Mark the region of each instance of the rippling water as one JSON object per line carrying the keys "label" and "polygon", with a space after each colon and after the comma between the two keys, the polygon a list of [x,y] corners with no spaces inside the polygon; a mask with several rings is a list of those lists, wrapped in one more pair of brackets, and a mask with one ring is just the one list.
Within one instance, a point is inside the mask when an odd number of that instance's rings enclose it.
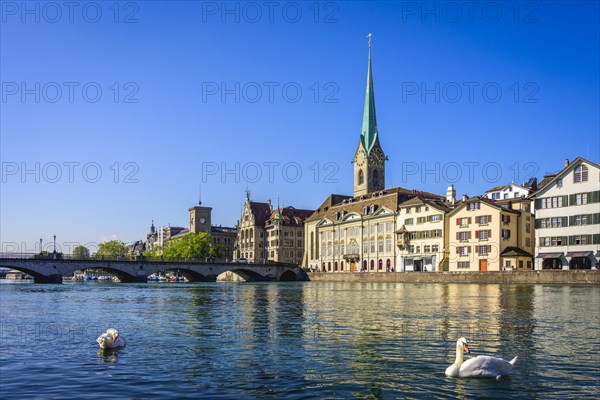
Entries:
{"label": "rippling water", "polygon": [[[56,285],[0,284],[0,395],[1,399],[49,398],[210,398],[237,399],[369,398],[378,399],[407,398],[599,398],[600,390],[600,287],[575,286],[304,282],[286,283],[127,284],[87,283]],[[446,378],[443,371],[454,361],[454,343],[459,336],[468,338],[473,355],[490,354],[508,359],[520,356],[512,376],[499,381]],[[127,338],[127,348],[108,353],[99,353],[95,337],[113,325]]]}

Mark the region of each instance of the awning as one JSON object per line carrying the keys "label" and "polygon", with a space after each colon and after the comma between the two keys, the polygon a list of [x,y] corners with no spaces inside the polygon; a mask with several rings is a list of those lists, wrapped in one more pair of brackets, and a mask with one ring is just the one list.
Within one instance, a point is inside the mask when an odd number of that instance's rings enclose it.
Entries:
{"label": "awning", "polygon": [[546,259],[557,258],[561,258],[563,255],[562,251],[558,253],[540,253],[535,257],[538,258]]}
{"label": "awning", "polygon": [[566,255],[566,257],[574,258],[583,257],[588,257],[593,255],[593,251],[585,251],[583,252],[568,252]]}

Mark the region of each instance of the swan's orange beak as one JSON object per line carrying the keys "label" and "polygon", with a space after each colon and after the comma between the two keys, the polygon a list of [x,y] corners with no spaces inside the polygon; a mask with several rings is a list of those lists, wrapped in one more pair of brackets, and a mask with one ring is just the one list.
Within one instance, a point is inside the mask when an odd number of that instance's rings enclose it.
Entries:
{"label": "swan's orange beak", "polygon": [[463,347],[466,353],[470,353],[470,351],[467,344],[465,343],[464,342]]}

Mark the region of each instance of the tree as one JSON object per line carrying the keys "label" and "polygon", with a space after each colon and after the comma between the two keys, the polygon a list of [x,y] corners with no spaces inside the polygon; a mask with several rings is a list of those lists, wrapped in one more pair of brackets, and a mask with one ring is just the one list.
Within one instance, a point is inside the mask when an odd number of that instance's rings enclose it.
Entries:
{"label": "tree", "polygon": [[169,241],[164,248],[162,254],[164,258],[202,259],[211,256],[211,246],[212,240],[211,236],[202,232],[200,233],[190,233],[176,240]]}
{"label": "tree", "polygon": [[105,257],[110,258],[127,257],[129,252],[128,246],[124,243],[120,241],[115,240],[111,240],[106,242],[100,243],[98,247],[98,251],[95,253],[95,257],[98,258]]}
{"label": "tree", "polygon": [[90,252],[88,248],[82,245],[77,245],[73,250],[73,257],[76,258],[80,258],[85,259],[90,258]]}

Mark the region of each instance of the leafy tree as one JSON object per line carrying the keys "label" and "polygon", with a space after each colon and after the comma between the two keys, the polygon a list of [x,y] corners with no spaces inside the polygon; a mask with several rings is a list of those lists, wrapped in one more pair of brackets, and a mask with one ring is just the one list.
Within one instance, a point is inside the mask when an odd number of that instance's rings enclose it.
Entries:
{"label": "leafy tree", "polygon": [[82,245],[77,245],[73,250],[73,257],[78,258],[82,258],[87,259],[85,258],[90,258],[90,252],[88,248]]}
{"label": "leafy tree", "polygon": [[202,259],[211,256],[211,246],[212,240],[211,236],[202,232],[200,233],[190,233],[176,240],[169,241],[162,251],[162,256],[167,259],[170,258],[197,259]]}
{"label": "leafy tree", "polygon": [[105,242],[99,244],[98,250],[95,254],[96,258],[106,257],[108,258],[127,257],[129,252],[128,246],[124,243],[120,241],[114,240],[109,241]]}

